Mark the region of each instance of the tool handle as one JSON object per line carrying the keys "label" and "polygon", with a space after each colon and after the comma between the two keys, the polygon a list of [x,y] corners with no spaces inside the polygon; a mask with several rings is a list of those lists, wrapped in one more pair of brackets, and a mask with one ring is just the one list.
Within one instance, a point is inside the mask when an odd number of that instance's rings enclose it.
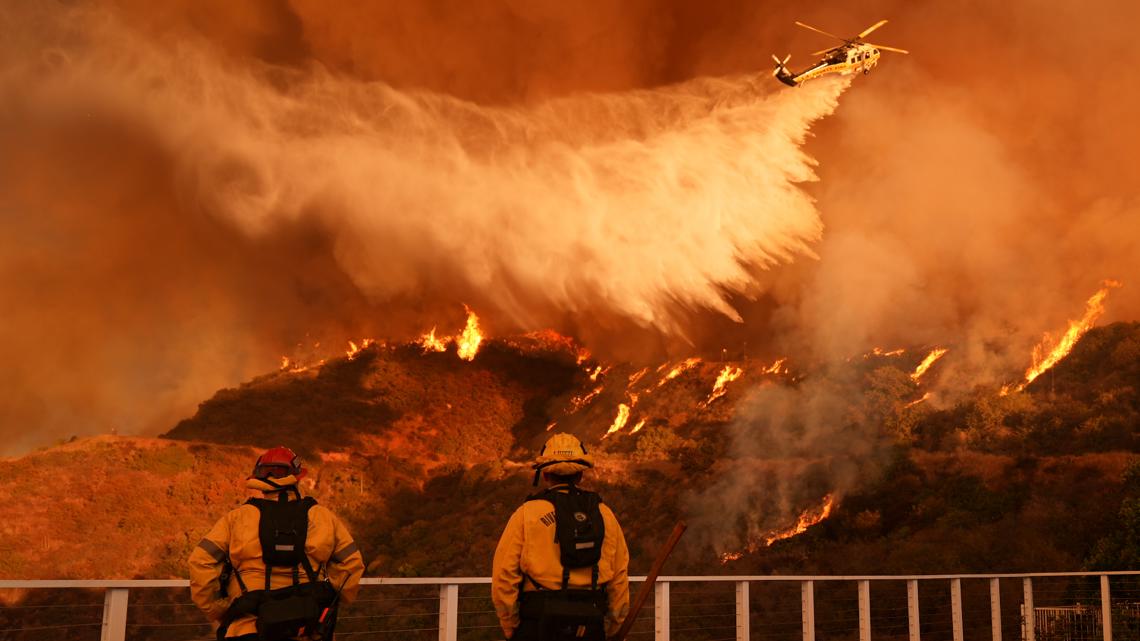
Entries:
{"label": "tool handle", "polygon": [[654,585],[663,566],[687,528],[687,524],[682,520],[676,524],[671,534],[652,565],[649,573],[639,589],[628,613],[617,633],[610,641],[625,641],[634,623],[648,596],[653,590]]}

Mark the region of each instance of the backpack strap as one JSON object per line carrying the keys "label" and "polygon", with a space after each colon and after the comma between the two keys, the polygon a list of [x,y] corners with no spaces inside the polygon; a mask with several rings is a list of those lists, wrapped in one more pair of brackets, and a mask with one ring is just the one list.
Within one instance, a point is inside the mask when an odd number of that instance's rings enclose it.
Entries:
{"label": "backpack strap", "polygon": [[[283,491],[276,501],[254,498],[249,499],[246,503],[252,505],[258,509],[261,516],[259,527],[259,538],[262,542],[262,557],[265,568],[264,590],[271,590],[272,564],[268,559],[265,547],[270,540],[265,518],[267,512],[272,513],[277,510],[291,508],[296,505],[300,516],[291,523],[294,527],[292,540],[289,546],[292,550],[292,556],[298,562],[291,566],[293,586],[300,585],[300,570],[303,569],[309,582],[315,583],[319,581],[319,574],[313,567],[308,557],[306,547],[309,510],[318,503],[313,497],[303,497],[292,503]],[[281,564],[278,558],[278,565],[289,567],[289,563]],[[239,576],[239,584],[244,589]]]}

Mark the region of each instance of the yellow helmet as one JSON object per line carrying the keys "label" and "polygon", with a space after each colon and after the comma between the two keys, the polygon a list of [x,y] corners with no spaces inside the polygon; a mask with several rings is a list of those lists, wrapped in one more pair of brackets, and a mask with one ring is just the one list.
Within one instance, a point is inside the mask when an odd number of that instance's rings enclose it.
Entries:
{"label": "yellow helmet", "polygon": [[540,475],[543,471],[558,475],[569,475],[594,467],[593,461],[583,444],[577,437],[567,433],[559,433],[552,436],[543,447],[533,465],[535,472],[534,483],[536,486]]}

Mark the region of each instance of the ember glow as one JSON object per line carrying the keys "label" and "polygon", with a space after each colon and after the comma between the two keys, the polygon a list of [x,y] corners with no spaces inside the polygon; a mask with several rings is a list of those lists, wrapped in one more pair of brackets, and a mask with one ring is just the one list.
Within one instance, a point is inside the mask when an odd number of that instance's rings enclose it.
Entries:
{"label": "ember glow", "polygon": [[[1040,343],[1034,347],[1032,357],[1033,363],[1027,371],[1023,382],[1012,388],[1012,391],[1022,391],[1026,386],[1069,354],[1081,337],[1091,328],[1104,312],[1104,302],[1111,290],[1122,286],[1121,282],[1114,280],[1105,280],[1100,289],[1087,300],[1085,314],[1079,319],[1070,321],[1065,333],[1059,340],[1055,340],[1047,333]],[[1004,386],[1000,392],[1004,395],[1010,391],[1010,386]]]}
{"label": "ember glow", "polygon": [[727,393],[726,385],[740,378],[744,372],[743,368],[726,365],[723,370],[719,373],[709,397],[703,402],[706,407],[714,401]]}
{"label": "ember glow", "polygon": [[937,360],[947,353],[948,348],[935,348],[930,352],[916,368],[914,372],[909,376],[917,383],[921,378]]}

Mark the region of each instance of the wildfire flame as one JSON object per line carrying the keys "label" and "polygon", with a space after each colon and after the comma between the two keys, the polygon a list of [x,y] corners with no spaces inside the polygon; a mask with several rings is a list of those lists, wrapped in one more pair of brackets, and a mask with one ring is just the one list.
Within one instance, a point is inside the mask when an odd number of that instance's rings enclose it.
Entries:
{"label": "wildfire flame", "polygon": [[917,367],[910,377],[917,383],[921,378],[930,368],[935,362],[948,352],[948,349],[939,347],[932,350]]}
{"label": "wildfire flame", "polygon": [[573,414],[589,403],[603,391],[604,387],[602,386],[598,386],[586,395],[573,397],[570,401],[571,408],[568,413]]}
{"label": "wildfire flame", "polygon": [[642,419],[636,424],[635,424],[631,431],[631,435],[636,433],[646,424],[646,419]]}
{"label": "wildfire flame", "polygon": [[743,368],[726,365],[719,375],[709,396],[703,404],[707,407],[714,401],[727,393],[726,387],[728,383],[739,379],[744,372]]}
{"label": "wildfire flame", "polygon": [[346,356],[349,360],[353,360],[359,353],[374,344],[374,339],[367,338],[362,340],[361,344],[359,346],[353,341],[349,340],[349,348],[346,352]]}
{"label": "wildfire flame", "polygon": [[[831,513],[835,504],[835,497],[831,493],[824,497],[820,506],[806,510],[799,515],[795,524],[787,528],[770,531],[762,536],[764,546],[770,546],[777,541],[793,537],[804,532],[810,527],[826,519]],[[744,551],[728,552],[720,554],[720,560],[722,564],[741,558],[744,554],[754,552],[761,546],[756,542],[750,542]]]}
{"label": "wildfire flame", "polygon": [[869,358],[872,356],[885,357],[896,356],[904,354],[906,349],[900,348],[888,351],[880,347],[874,347],[871,352],[863,355],[863,358]]}
{"label": "wildfire flame", "polygon": [[589,376],[590,380],[596,382],[599,377],[605,375],[612,367],[607,367],[603,368],[601,365],[597,365],[592,371]]}
{"label": "wildfire flame", "polygon": [[477,315],[466,307],[467,317],[465,328],[456,340],[458,348],[457,353],[460,358],[469,361],[473,360],[477,353],[480,345],[483,340],[483,336],[479,328]]}
{"label": "wildfire flame", "polygon": [[658,382],[657,387],[660,387],[669,381],[676,378],[686,371],[696,366],[701,362],[700,358],[694,357],[687,359],[674,367]]}
{"label": "wildfire flame", "polygon": [[776,360],[772,365],[762,370],[762,374],[777,374],[786,373],[788,370],[784,365],[788,358],[784,357]]}
{"label": "wildfire flame", "polygon": [[425,351],[444,352],[447,348],[447,343],[446,339],[437,338],[435,334],[436,332],[436,327],[433,327],[430,331],[422,336],[418,343]]}
{"label": "wildfire flame", "polygon": [[915,400],[908,403],[903,407],[909,408],[914,406],[927,400],[931,397],[931,392],[927,392],[920,398]]}
{"label": "wildfire flame", "polygon": [[[1100,289],[1087,300],[1085,314],[1080,319],[1069,321],[1068,329],[1058,342],[1052,345],[1052,338],[1047,332],[1040,343],[1034,347],[1032,357],[1033,363],[1025,374],[1025,380],[1016,386],[1012,391],[1021,391],[1034,380],[1069,354],[1079,340],[1095,323],[1104,312],[1104,302],[1110,290],[1122,286],[1121,282],[1114,280],[1104,280]],[[1002,388],[1002,395],[1006,394],[1009,390],[1008,386]]]}
{"label": "wildfire flame", "polygon": [[800,514],[795,525],[783,530],[772,532],[765,536],[765,545],[769,546],[777,541],[793,537],[806,531],[809,527],[822,521],[829,516],[833,508],[835,500],[833,495],[829,494],[824,497],[822,505],[815,509],[809,509]]}
{"label": "wildfire flame", "polygon": [[436,336],[436,326],[431,331],[423,335],[417,343],[422,347],[424,351],[444,352],[450,342],[455,342],[457,349],[457,355],[462,359],[470,361],[474,359],[484,338],[479,326],[478,316],[469,308],[465,307],[467,317],[465,326],[461,333],[453,338]]}
{"label": "wildfire flame", "polygon": [[629,376],[629,386],[632,386],[646,374],[649,368],[644,368]]}
{"label": "wildfire flame", "polygon": [[618,405],[618,412],[613,423],[607,432],[602,438],[605,439],[610,435],[624,428],[629,419],[630,413],[630,407],[623,403]]}

